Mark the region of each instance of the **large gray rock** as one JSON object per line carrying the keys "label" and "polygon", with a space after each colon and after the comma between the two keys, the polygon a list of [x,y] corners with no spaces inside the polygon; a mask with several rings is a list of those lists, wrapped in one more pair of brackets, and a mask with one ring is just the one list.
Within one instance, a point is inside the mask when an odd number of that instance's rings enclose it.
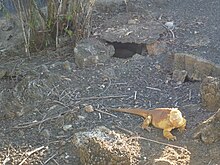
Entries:
{"label": "large gray rock", "polygon": [[80,160],[82,164],[98,165],[115,164],[120,165],[124,165],[139,164],[139,162],[138,158],[140,157],[140,145],[137,140],[129,140],[129,137],[125,136],[125,135],[114,132],[105,127],[98,127],[90,131],[84,132],[80,132],[76,133],[73,141],[77,148],[79,153]]}
{"label": "large gray rock", "polygon": [[193,136],[195,138],[201,138],[201,139],[203,142],[208,144],[216,142],[220,140],[220,108],[215,114],[200,124],[196,129]]}
{"label": "large gray rock", "polygon": [[0,54],[11,56],[12,55],[21,55],[25,54],[23,34],[18,21],[17,18],[5,19],[7,18],[2,18],[0,21]]}
{"label": "large gray rock", "polygon": [[94,38],[89,38],[87,39],[81,40],[76,46],[74,50],[75,61],[76,65],[80,68],[97,65],[99,63],[103,63],[115,54],[115,50],[113,46],[101,41]]}
{"label": "large gray rock", "polygon": [[201,89],[200,89],[202,101],[202,105],[208,110],[217,110],[220,106],[220,79],[218,78],[216,78],[209,76],[208,77],[204,79],[201,85]]}
{"label": "large gray rock", "polygon": [[220,71],[219,71],[217,66],[213,63],[212,62],[202,58],[196,56],[191,54],[183,53],[175,53],[174,56],[173,70],[186,70],[188,73],[188,77],[192,80],[203,80],[207,76],[218,75]]}
{"label": "large gray rock", "polygon": [[[141,17],[139,14],[135,13],[131,13],[127,12],[128,13],[118,14],[116,15],[110,19],[106,20],[103,24],[103,28],[95,29],[97,30],[93,34],[98,36],[102,39],[113,44],[115,46],[116,52],[117,54],[118,49],[123,49],[123,51],[132,51],[134,56],[135,53],[141,54],[145,52],[146,52],[146,49],[150,55],[158,55],[166,51],[166,44],[163,42],[158,42],[158,40],[161,36],[163,34],[167,32],[166,28],[164,28],[162,24],[154,20],[150,15],[146,15],[145,17]],[[125,57],[124,54],[122,58],[125,58],[130,57],[132,56],[127,56]],[[117,55],[116,55],[116,57],[122,57]],[[123,46],[126,45],[126,47]]]}

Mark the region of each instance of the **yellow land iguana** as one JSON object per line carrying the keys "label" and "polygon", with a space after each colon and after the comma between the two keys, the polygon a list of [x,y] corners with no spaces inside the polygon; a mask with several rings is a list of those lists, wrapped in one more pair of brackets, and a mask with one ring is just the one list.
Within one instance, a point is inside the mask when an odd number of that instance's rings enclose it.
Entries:
{"label": "yellow land iguana", "polygon": [[178,128],[180,132],[183,132],[185,130],[186,124],[186,120],[183,116],[182,118],[182,113],[176,108],[157,108],[149,110],[134,108],[129,109],[125,108],[121,108],[117,109],[113,109],[115,110],[113,111],[124,112],[140,116],[144,117],[144,120],[142,125],[142,129],[147,129],[150,123],[151,124],[157,128],[163,129],[163,136],[169,140],[176,140],[176,137],[171,134],[171,130]]}

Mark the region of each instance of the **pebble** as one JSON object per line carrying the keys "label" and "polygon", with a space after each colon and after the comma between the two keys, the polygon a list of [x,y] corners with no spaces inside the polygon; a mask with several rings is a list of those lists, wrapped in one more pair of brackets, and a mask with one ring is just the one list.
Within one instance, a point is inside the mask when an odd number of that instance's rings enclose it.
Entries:
{"label": "pebble", "polygon": [[64,125],[63,128],[64,131],[68,131],[68,130],[72,129],[72,125],[70,124],[68,125]]}
{"label": "pebble", "polygon": [[93,106],[91,105],[86,105],[84,108],[85,111],[90,113],[91,112],[95,111],[94,110]]}

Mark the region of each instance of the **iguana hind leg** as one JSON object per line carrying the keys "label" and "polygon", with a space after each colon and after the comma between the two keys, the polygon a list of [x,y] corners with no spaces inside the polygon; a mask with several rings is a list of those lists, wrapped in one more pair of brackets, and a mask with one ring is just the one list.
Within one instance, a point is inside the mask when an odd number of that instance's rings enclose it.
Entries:
{"label": "iguana hind leg", "polygon": [[146,130],[150,131],[149,124],[151,123],[152,119],[152,117],[151,116],[148,116],[144,119],[143,123],[141,127],[142,129],[146,129]]}

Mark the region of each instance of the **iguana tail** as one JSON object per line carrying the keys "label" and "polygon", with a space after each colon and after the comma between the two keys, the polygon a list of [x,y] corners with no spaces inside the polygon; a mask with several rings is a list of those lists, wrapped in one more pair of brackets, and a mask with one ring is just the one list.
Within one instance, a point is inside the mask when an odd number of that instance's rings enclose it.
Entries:
{"label": "iguana tail", "polygon": [[120,108],[118,109],[113,109],[113,111],[122,112],[128,113],[140,116],[145,117],[150,115],[150,110],[148,110],[137,108]]}

